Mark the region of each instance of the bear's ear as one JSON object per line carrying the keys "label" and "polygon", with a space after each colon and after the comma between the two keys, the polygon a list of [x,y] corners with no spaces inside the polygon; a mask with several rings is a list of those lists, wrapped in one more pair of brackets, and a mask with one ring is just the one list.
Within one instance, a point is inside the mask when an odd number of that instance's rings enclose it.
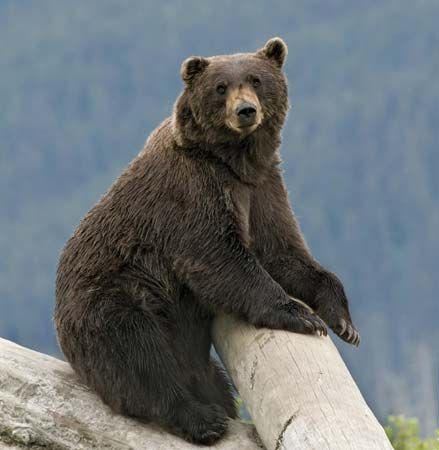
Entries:
{"label": "bear's ear", "polygon": [[182,65],[180,73],[183,80],[186,84],[190,86],[196,77],[202,73],[205,70],[209,63],[207,59],[201,57],[197,57],[193,56],[185,60]]}
{"label": "bear's ear", "polygon": [[280,69],[284,65],[288,52],[288,48],[285,42],[279,37],[276,37],[271,39],[266,43],[264,47],[257,52],[258,55],[266,58],[272,60]]}

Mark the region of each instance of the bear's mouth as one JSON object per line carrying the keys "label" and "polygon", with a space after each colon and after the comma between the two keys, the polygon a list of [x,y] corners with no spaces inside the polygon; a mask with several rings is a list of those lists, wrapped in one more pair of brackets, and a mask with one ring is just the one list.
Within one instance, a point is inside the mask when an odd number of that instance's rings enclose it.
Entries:
{"label": "bear's mouth", "polygon": [[227,121],[226,123],[228,128],[236,133],[240,134],[241,135],[247,135],[251,133],[257,129],[260,124],[260,122],[259,121],[251,124],[241,125],[243,124],[235,124],[231,121]]}
{"label": "bear's mouth", "polygon": [[241,125],[237,127],[240,131],[245,132],[250,132],[255,130],[259,125],[258,123],[253,123],[255,124],[245,125]]}
{"label": "bear's mouth", "polygon": [[240,123],[236,123],[236,122],[232,120],[228,120],[226,123],[228,128],[237,133],[243,135],[247,135],[255,131],[261,124],[261,121],[258,117],[258,119],[254,121],[251,123],[244,124]]}

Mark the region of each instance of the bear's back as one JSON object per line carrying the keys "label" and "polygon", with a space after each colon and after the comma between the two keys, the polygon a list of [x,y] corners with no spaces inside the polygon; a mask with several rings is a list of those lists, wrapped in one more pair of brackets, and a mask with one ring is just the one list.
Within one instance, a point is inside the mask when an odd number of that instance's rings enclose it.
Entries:
{"label": "bear's back", "polygon": [[57,278],[57,293],[84,283],[92,283],[94,279],[101,279],[106,274],[117,274],[123,266],[130,265],[141,249],[152,249],[155,253],[172,257],[172,242],[182,231],[181,227],[190,208],[196,208],[200,198],[212,192],[215,183],[204,161],[188,157],[174,142],[171,119],[167,119],[157,129],[152,132],[141,152],[128,166],[94,207],[86,214],[65,246],[59,262]]}

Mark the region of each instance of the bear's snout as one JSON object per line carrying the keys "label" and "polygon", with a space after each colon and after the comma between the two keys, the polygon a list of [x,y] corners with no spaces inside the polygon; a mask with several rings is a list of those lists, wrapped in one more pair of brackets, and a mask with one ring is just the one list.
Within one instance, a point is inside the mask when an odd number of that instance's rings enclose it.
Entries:
{"label": "bear's snout", "polygon": [[256,120],[257,107],[253,103],[243,102],[236,108],[235,112],[237,116],[239,125],[241,127],[245,127],[250,126],[255,124]]}
{"label": "bear's snout", "polygon": [[230,89],[226,106],[226,123],[228,127],[240,134],[247,135],[256,129],[260,124],[263,118],[260,102],[254,90],[247,86],[238,86],[240,87]]}

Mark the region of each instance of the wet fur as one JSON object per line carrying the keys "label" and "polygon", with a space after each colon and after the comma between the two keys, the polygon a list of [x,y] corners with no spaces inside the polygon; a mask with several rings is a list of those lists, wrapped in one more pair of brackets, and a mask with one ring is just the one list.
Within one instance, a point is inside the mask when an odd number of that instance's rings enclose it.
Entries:
{"label": "wet fur", "polygon": [[[225,434],[227,417],[237,417],[230,384],[224,373],[210,357],[212,320],[218,312],[226,312],[256,325],[307,333],[323,331],[322,321],[289,297],[298,297],[317,311],[330,327],[337,329],[341,318],[351,323],[343,287],[337,278],[318,264],[310,254],[289,204],[279,165],[280,132],[288,109],[287,85],[279,61],[287,52],[270,44],[265,52],[212,58],[183,64],[182,73],[186,86],[176,103],[172,117],[165,120],[151,135],[144,148],[91,211],[83,219],[62,252],[57,273],[55,322],[59,343],[66,357],[80,377],[116,412],[156,422],[192,442],[210,444]],[[241,73],[258,71],[265,85],[257,94],[264,114],[264,122],[249,136],[241,136],[224,126],[225,106],[212,95],[213,84],[218,76],[238,77]]]}

